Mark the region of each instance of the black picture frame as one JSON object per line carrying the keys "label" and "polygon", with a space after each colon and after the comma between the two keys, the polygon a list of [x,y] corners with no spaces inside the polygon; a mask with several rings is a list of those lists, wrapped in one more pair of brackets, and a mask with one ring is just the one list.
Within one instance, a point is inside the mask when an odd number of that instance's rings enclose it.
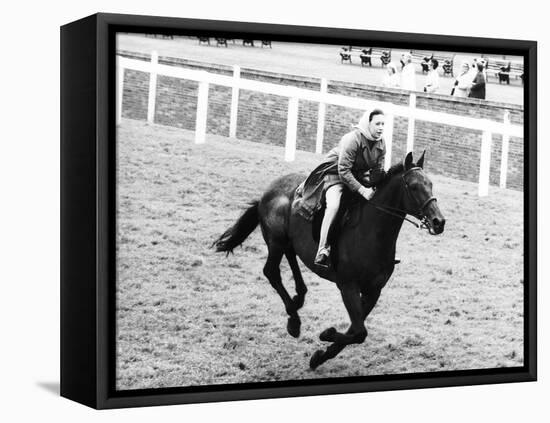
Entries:
{"label": "black picture frame", "polygon": [[[537,378],[536,335],[536,299],[537,193],[536,166],[537,138],[536,123],[537,101],[537,43],[526,41],[328,28],[275,25],[99,13],[63,26],[61,34],[61,396],[98,409],[342,393],[531,381]],[[118,391],[114,390],[115,286],[108,282],[115,280],[115,124],[115,34],[124,31],[163,34],[185,34],[307,42],[347,45],[364,45],[366,40],[373,45],[412,47],[419,49],[458,50],[523,56],[525,65],[524,182],[525,235],[524,240],[524,367],[494,369],[315,380]]]}

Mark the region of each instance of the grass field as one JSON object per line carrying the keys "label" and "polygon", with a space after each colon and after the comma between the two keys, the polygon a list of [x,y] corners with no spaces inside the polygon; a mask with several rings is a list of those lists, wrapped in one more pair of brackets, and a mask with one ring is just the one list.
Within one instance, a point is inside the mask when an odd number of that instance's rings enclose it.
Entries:
{"label": "grass field", "polygon": [[[295,43],[273,42],[273,49],[256,47],[243,47],[239,39],[235,44],[229,43],[228,48],[211,46],[199,45],[196,39],[177,37],[173,40],[147,37],[137,34],[120,34],[117,38],[117,49],[121,49],[149,54],[155,49],[160,55],[183,58],[202,62],[229,65],[238,65],[242,67],[303,76],[373,85],[381,85],[385,72],[381,67],[379,59],[373,60],[373,67],[362,67],[358,64],[341,64],[338,53],[341,46]],[[511,85],[499,84],[493,76],[487,85],[487,100],[523,105],[523,87],[519,81],[513,80]],[[471,64],[472,58],[481,56],[467,53],[457,53],[454,62],[455,75],[460,74],[461,61],[468,60]],[[455,80],[454,78],[440,76],[440,94],[450,93]],[[422,91],[427,75],[422,75],[418,66],[416,78],[417,91]],[[392,49],[392,59],[397,63],[405,50]],[[510,60],[521,60],[520,57],[509,57]]]}
{"label": "grass field", "polygon": [[[492,187],[489,197],[478,198],[476,185],[431,174],[434,190],[447,221],[445,233],[435,238],[404,224],[398,243],[398,254],[402,259],[367,322],[369,335],[364,344],[348,347],[337,357],[312,372],[307,365],[313,351],[326,346],[317,336],[330,325],[345,330],[349,322],[337,288],[301,267],[309,290],[301,315],[303,332],[298,340],[286,333],[286,315],[282,302],[262,274],[267,251],[258,229],[228,258],[208,248],[214,239],[233,223],[249,201],[258,198],[272,179],[289,172],[309,172],[321,159],[312,153],[298,152],[296,162],[284,163],[283,148],[209,135],[205,145],[193,145],[193,132],[124,120],[118,129],[117,385],[117,389],[131,389],[286,380],[518,366],[523,364],[523,193]],[[283,282],[293,291],[293,281],[287,263],[283,261]],[[424,167],[430,172],[429,150]]]}

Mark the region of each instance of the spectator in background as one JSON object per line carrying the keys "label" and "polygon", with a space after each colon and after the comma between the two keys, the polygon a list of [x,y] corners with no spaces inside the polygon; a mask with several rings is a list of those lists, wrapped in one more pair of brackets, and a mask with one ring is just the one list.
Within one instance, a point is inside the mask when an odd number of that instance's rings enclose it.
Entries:
{"label": "spectator in background", "polygon": [[436,59],[431,59],[429,62],[429,69],[424,88],[424,92],[429,93],[436,93],[439,88],[439,75],[437,69],[439,64]]}
{"label": "spectator in background", "polygon": [[401,76],[401,88],[409,90],[416,90],[416,77],[415,66],[412,62],[412,57],[410,53],[405,53],[403,56],[403,61],[405,64],[402,71]]}
{"label": "spectator in background", "polygon": [[486,95],[486,79],[484,73],[484,64],[480,62],[477,62],[477,73],[472,83],[470,90],[469,97],[472,98],[485,99]]}
{"label": "spectator in background", "polygon": [[397,73],[397,69],[396,65],[392,62],[391,62],[387,64],[386,70],[387,72],[383,79],[382,84],[382,86],[392,88],[398,88],[400,85],[399,74]]}
{"label": "spectator in background", "polygon": [[479,62],[483,65],[483,71],[482,71],[484,75],[486,82],[487,80],[487,62],[486,60],[482,58]]}
{"label": "spectator in background", "polygon": [[474,58],[471,64],[470,69],[468,74],[469,82],[472,83],[476,76],[478,71],[477,70],[477,65],[478,63],[477,58]]}
{"label": "spectator in background", "polygon": [[463,98],[468,97],[469,92],[468,92],[471,86],[473,79],[470,79],[470,66],[467,61],[463,61],[461,65],[461,73],[456,79],[452,90],[451,95],[458,97],[462,97]]}

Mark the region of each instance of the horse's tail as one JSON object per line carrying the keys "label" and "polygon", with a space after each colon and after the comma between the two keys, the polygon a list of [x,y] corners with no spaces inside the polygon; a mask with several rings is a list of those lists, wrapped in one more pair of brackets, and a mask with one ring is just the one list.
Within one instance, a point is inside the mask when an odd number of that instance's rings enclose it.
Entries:
{"label": "horse's tail", "polygon": [[228,254],[233,251],[235,247],[239,246],[254,230],[259,223],[258,205],[260,201],[255,201],[249,204],[252,204],[242,215],[233,226],[224,232],[211,246],[216,248],[216,252],[225,252]]}

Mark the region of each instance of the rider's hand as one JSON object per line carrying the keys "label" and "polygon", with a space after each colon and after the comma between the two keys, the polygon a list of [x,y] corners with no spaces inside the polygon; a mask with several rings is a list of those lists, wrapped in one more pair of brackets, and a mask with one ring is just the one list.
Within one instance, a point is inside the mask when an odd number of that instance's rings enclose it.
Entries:
{"label": "rider's hand", "polygon": [[360,195],[364,197],[367,201],[371,199],[374,193],[374,190],[371,188],[369,188],[362,186],[358,191]]}

